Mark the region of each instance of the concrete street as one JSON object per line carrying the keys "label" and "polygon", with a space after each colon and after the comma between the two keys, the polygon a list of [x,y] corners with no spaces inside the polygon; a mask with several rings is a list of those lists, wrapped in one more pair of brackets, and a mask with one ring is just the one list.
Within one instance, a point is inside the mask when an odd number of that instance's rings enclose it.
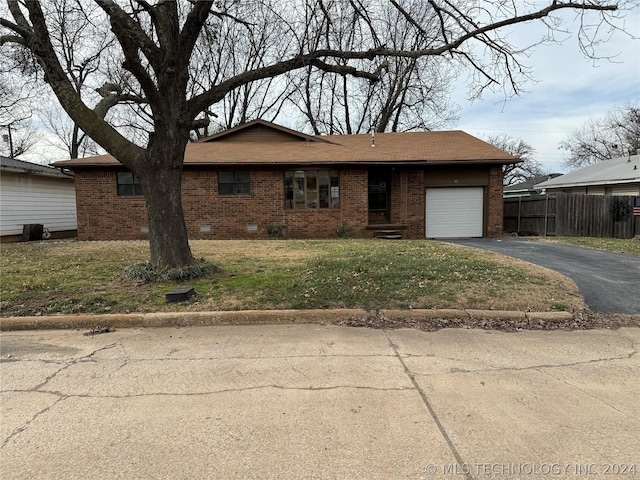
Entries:
{"label": "concrete street", "polygon": [[316,324],[171,328],[131,328],[89,337],[76,330],[2,332],[0,336],[1,376],[0,479],[427,479],[640,478],[640,354],[640,329],[508,333],[465,329],[448,329],[430,333],[413,330],[372,330]]}

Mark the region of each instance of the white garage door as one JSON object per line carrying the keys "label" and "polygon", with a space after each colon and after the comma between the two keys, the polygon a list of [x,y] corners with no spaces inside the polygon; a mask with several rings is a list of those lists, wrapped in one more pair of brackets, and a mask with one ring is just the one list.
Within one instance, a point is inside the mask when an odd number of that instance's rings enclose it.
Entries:
{"label": "white garage door", "polygon": [[426,188],[426,238],[483,237],[483,187],[453,187],[449,188]]}

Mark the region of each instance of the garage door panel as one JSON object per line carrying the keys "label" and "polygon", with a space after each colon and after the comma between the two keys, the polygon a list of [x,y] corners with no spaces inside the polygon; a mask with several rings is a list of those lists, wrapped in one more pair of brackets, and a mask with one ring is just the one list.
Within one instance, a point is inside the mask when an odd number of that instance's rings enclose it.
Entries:
{"label": "garage door panel", "polygon": [[426,188],[426,238],[449,238],[482,237],[483,233],[483,187],[453,187],[449,188]]}

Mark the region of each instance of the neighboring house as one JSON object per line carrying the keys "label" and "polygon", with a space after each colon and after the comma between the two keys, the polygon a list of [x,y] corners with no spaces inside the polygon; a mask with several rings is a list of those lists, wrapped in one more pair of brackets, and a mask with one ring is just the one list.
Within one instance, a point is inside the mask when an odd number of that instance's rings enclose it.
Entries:
{"label": "neighboring house", "polygon": [[[366,135],[312,136],[261,120],[256,120],[191,143],[186,147],[182,189],[185,218],[190,238],[267,238],[270,232],[284,227],[284,235],[291,238],[334,238],[339,227],[358,236],[389,235],[393,237],[422,238],[498,236],[502,234],[502,165],[519,161],[515,157],[461,131],[389,133]],[[110,155],[58,162],[54,165],[74,170],[75,175],[78,213],[78,235],[81,240],[129,239],[146,238],[148,232],[146,211],[141,187],[136,178]]]}
{"label": "neighboring house", "polygon": [[73,175],[62,172],[58,169],[0,156],[0,233],[2,242],[21,241],[24,225],[39,224],[46,228],[54,238],[75,236],[77,227],[76,216],[76,201]]}
{"label": "neighboring house", "polygon": [[503,193],[504,198],[527,197],[538,196],[541,192],[533,187],[539,183],[555,178],[561,175],[559,172],[547,175],[541,175],[513,185],[505,186]]}
{"label": "neighboring house", "polygon": [[640,155],[633,155],[604,161],[576,170],[553,179],[536,184],[534,188],[549,193],[574,193],[594,195],[617,195],[640,196]]}

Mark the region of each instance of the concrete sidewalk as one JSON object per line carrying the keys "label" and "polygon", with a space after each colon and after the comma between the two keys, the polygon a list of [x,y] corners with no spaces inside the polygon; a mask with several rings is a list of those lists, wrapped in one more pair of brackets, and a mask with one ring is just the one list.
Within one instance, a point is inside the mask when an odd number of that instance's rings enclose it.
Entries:
{"label": "concrete sidewalk", "polygon": [[362,329],[315,324],[289,325],[147,328],[131,328],[89,337],[72,330],[3,332],[0,337],[2,405],[0,428],[0,478],[7,479],[277,479],[442,479],[591,478],[608,475],[617,478],[640,478],[640,385],[638,381],[640,329],[508,333],[468,329],[447,329],[434,332]]}

